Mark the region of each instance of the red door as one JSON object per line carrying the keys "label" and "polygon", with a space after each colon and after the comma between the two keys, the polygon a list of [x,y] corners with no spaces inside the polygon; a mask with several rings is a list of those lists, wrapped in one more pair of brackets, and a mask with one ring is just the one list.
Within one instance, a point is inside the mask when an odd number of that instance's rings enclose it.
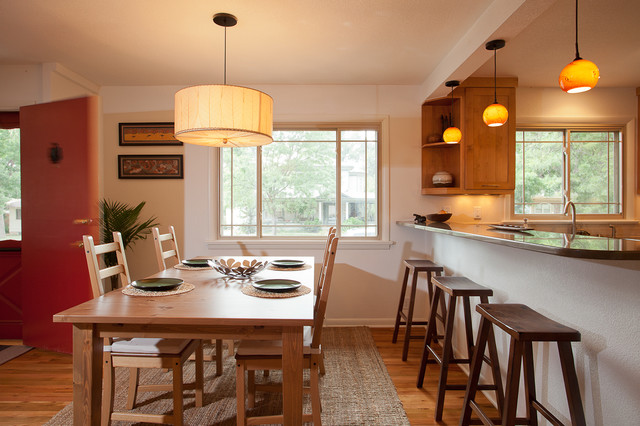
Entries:
{"label": "red door", "polygon": [[20,109],[22,189],[22,274],[23,340],[25,345],[68,353],[72,353],[72,334],[70,324],[52,323],[53,314],[92,298],[84,252],[80,245],[83,234],[97,235],[98,201],[98,100],[95,96],[23,107]]}

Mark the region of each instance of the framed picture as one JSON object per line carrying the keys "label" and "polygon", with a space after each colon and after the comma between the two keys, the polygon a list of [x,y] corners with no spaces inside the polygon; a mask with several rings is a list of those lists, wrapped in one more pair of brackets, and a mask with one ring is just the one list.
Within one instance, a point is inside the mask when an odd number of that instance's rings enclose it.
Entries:
{"label": "framed picture", "polygon": [[174,123],[167,122],[165,123],[119,123],[119,146],[156,146],[179,145],[184,145],[174,137]]}
{"label": "framed picture", "polygon": [[184,179],[183,160],[183,155],[118,155],[118,177],[121,179]]}

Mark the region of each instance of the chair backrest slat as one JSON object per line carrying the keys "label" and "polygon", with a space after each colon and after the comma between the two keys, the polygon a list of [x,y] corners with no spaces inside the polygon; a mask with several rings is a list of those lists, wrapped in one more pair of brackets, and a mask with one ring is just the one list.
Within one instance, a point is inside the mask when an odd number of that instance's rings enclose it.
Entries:
{"label": "chair backrest slat", "polygon": [[[155,247],[158,266],[159,270],[164,270],[167,268],[166,259],[175,258],[176,264],[181,262],[174,226],[169,226],[169,232],[165,234],[160,234],[159,228],[157,227],[152,228],[152,233]],[[163,245],[164,241],[169,241],[169,250],[164,250]]]}
{"label": "chair backrest slat", "polygon": [[322,331],[331,284],[333,273],[333,271],[339,238],[335,236],[331,240],[329,245],[326,266],[323,276],[323,282],[321,287],[321,291],[317,298],[314,313],[313,337],[312,340],[311,347],[316,348],[320,347]]}
{"label": "chair backrest slat", "polygon": [[336,227],[330,227],[327,238],[323,255],[323,259],[321,265],[319,275],[314,294],[315,294],[317,299],[322,289],[322,285],[324,278],[324,274],[326,269],[327,259],[328,261],[329,248],[331,244],[332,239],[336,236]]}
{"label": "chair backrest slat", "polygon": [[[83,235],[83,241],[92,289],[93,297],[98,297],[113,289],[110,281],[108,284],[103,280],[115,276],[119,276],[120,280],[120,285],[129,284],[131,280],[125,254],[124,244],[120,232],[113,232],[114,242],[99,245],[95,245],[93,237],[88,235]],[[110,253],[115,253],[118,265],[101,268],[101,262],[97,255],[104,255]]]}

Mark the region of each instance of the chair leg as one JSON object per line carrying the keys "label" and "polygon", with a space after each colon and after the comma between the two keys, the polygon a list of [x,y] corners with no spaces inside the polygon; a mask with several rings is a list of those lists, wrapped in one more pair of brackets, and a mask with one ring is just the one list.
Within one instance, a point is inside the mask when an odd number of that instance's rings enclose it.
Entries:
{"label": "chair leg", "polygon": [[438,394],[435,415],[435,421],[442,421],[442,416],[447,383],[449,363],[451,358],[452,350],[452,337],[455,319],[456,301],[456,297],[450,296],[449,299],[449,304],[445,327],[445,332],[443,346],[443,351],[440,368],[440,375],[438,387]]}
{"label": "chair leg", "polygon": [[104,353],[103,370],[103,378],[104,388],[102,397],[101,424],[104,426],[110,426],[110,422],[111,414],[113,410],[115,391],[115,372],[112,363],[110,353]]}
{"label": "chair leg", "polygon": [[235,352],[234,349],[234,340],[230,339],[231,340],[226,340],[227,348],[227,356],[233,356]]}
{"label": "chair leg", "polygon": [[579,390],[579,386],[575,369],[574,361],[570,342],[563,342],[559,341],[558,346],[565,387],[569,404],[569,408],[572,425],[583,426],[586,424],[582,402]]}
{"label": "chair leg", "polygon": [[203,383],[204,379],[203,376],[204,372],[203,359],[203,346],[201,341],[195,351],[196,358],[195,361],[195,403],[196,407],[203,407]]}
{"label": "chair leg", "polygon": [[222,361],[223,355],[223,348],[222,339],[216,339],[215,341],[216,359],[216,376],[221,376],[223,372],[223,365]]}
{"label": "chair leg", "polygon": [[319,366],[318,359],[321,359],[322,355],[320,355],[312,357],[310,368],[310,386],[312,410],[312,414],[313,422],[314,426],[322,426],[321,417],[321,404],[319,390]]}
{"label": "chair leg", "polygon": [[139,376],[139,368],[129,368],[129,376],[128,395],[127,397],[126,408],[131,411],[134,407],[137,396]]}
{"label": "chair leg", "polygon": [[521,342],[512,339],[510,345],[508,367],[505,394],[505,402],[502,421],[502,424],[507,425],[511,425],[515,424],[516,413],[518,396],[522,358],[523,346]]}
{"label": "chair leg", "polygon": [[427,330],[423,345],[423,352],[416,385],[419,389],[423,386],[424,378],[428,361],[429,354],[429,350],[428,348],[431,344],[433,337],[437,336],[436,319],[435,321],[438,299],[443,291],[440,288],[436,287],[433,298],[431,311],[427,326]]}
{"label": "chair leg", "polygon": [[[247,382],[248,390],[247,388],[248,398],[247,396],[248,401],[247,405],[250,409],[255,407],[255,395],[256,391],[255,380],[255,370],[247,370]],[[269,370],[264,370],[267,371]]]}
{"label": "chair leg", "polygon": [[398,334],[401,321],[401,312],[403,311],[407,285],[408,281],[409,269],[407,266],[405,269],[404,276],[402,284],[400,298],[396,318],[392,340],[392,343],[396,343],[397,341]]}
{"label": "chair leg", "polygon": [[410,298],[409,305],[409,309],[407,315],[405,331],[404,343],[402,355],[402,361],[406,361],[408,355],[409,345],[411,338],[411,333],[413,317],[413,313],[415,302],[416,291],[417,289],[418,273],[414,270],[412,274],[412,285]]}
{"label": "chair leg", "polygon": [[238,426],[246,426],[246,417],[245,394],[245,372],[244,365],[241,361],[236,361],[236,401],[237,423]]}
{"label": "chair leg", "polygon": [[534,426],[538,425],[536,410],[533,407],[532,402],[536,400],[535,380],[532,343],[529,341],[523,343],[523,365],[524,387],[526,405],[525,410],[525,417],[529,422],[530,425]]}
{"label": "chair leg", "polygon": [[176,362],[172,369],[173,371],[173,409],[174,425],[179,426],[183,426],[183,372],[182,370],[183,366],[181,362]]}
{"label": "chair leg", "polygon": [[319,371],[321,375],[325,375],[326,373],[326,371],[324,361],[324,352],[321,352],[321,353],[318,360],[319,367]]}
{"label": "chair leg", "polygon": [[477,391],[487,339],[492,327],[491,323],[483,317],[481,317],[478,331],[478,335],[472,360],[469,368],[470,371],[464,398],[462,415],[461,413],[460,425],[463,426],[469,425],[472,411],[471,407],[471,403],[475,401],[475,396]]}

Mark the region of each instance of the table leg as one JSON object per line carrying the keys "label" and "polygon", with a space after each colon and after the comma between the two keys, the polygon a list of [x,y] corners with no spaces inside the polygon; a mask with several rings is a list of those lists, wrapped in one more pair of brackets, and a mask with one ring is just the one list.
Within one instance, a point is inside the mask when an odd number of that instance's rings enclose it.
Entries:
{"label": "table leg", "polygon": [[303,353],[303,327],[284,327],[282,332],[283,348],[283,355],[282,359],[283,369],[283,404],[284,426],[297,426],[302,424]]}
{"label": "table leg", "polygon": [[103,344],[93,324],[73,324],[73,390],[74,412],[74,425],[100,425],[101,417],[102,373]]}

